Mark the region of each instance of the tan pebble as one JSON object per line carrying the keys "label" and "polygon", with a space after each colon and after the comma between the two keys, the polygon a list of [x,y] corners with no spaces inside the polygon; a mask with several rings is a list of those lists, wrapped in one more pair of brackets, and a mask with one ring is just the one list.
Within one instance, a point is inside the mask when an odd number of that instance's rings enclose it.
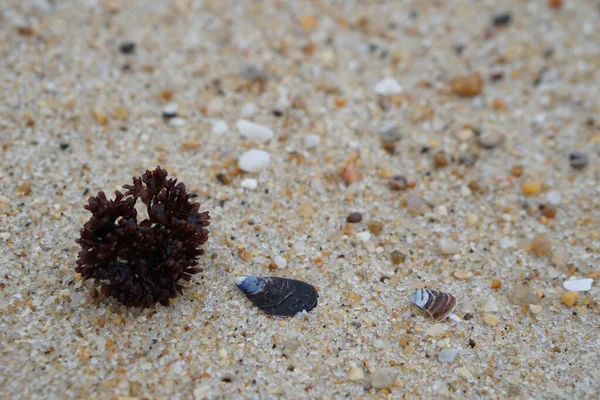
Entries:
{"label": "tan pebble", "polygon": [[443,151],[438,151],[433,158],[434,166],[437,168],[443,168],[447,166],[448,164],[448,160],[445,152]]}
{"label": "tan pebble", "polygon": [[101,125],[106,125],[108,122],[108,117],[106,114],[99,110],[95,110],[94,109],[93,114],[97,122]]}
{"label": "tan pebble", "polygon": [[552,248],[550,239],[547,235],[543,234],[537,234],[533,240],[530,245],[530,248],[533,253],[537,255],[547,255],[551,252]]}
{"label": "tan pebble", "polygon": [[502,284],[501,280],[497,279],[493,279],[495,280],[492,280],[491,287],[493,289],[498,289],[500,288]]}
{"label": "tan pebble", "polygon": [[411,346],[405,346],[403,350],[404,354],[409,355],[415,353],[415,348]]}
{"label": "tan pebble", "polygon": [[483,79],[479,73],[474,73],[464,76],[454,78],[451,82],[451,88],[454,93],[460,96],[465,97],[472,97],[478,95],[482,90],[484,86],[484,82]]}
{"label": "tan pebble", "polygon": [[463,280],[470,279],[472,276],[473,278],[473,273],[471,271],[467,271],[459,269],[458,269],[454,271],[453,275],[457,278]]}
{"label": "tan pebble", "polygon": [[484,321],[487,325],[492,326],[497,326],[499,323],[499,318],[492,314],[486,314],[484,317]]}
{"label": "tan pebble", "polygon": [[364,372],[362,368],[357,367],[353,367],[349,370],[348,375],[348,379],[352,381],[358,381],[363,379],[364,377]]}
{"label": "tan pebble", "polygon": [[511,175],[514,177],[518,177],[522,176],[523,172],[524,169],[522,165],[516,165],[511,168]]}
{"label": "tan pebble", "polygon": [[561,300],[566,306],[572,306],[578,301],[579,297],[579,293],[574,291],[570,291],[566,292],[562,295]]}
{"label": "tan pebble", "polygon": [[29,195],[31,192],[32,182],[30,181],[26,181],[17,186],[17,192],[25,196]]}
{"label": "tan pebble", "polygon": [[542,311],[543,307],[535,304],[530,304],[529,306],[529,310],[534,314],[538,314]]}
{"label": "tan pebble", "polygon": [[395,265],[397,265],[404,262],[406,258],[406,254],[398,250],[394,250],[391,254],[392,263]]}
{"label": "tan pebble", "polygon": [[309,218],[310,217],[314,214],[314,210],[311,203],[309,202],[303,202],[299,207],[299,212],[298,210],[299,215],[305,218]]}
{"label": "tan pebble", "polygon": [[534,196],[540,193],[542,186],[540,182],[538,181],[528,181],[524,183],[523,182],[522,189],[523,193],[528,196]]}
{"label": "tan pebble", "polygon": [[349,166],[345,168],[345,169],[342,176],[346,183],[351,184],[362,180],[362,176],[360,172],[356,168],[352,166]]}
{"label": "tan pebble", "polygon": [[382,232],[384,225],[383,223],[376,221],[369,221],[367,225],[368,231],[375,235],[379,235]]}

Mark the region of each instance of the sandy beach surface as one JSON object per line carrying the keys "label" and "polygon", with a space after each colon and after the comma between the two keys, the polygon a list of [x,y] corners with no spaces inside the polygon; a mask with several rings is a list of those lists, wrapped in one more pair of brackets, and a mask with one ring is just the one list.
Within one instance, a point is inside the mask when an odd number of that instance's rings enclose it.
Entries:
{"label": "sandy beach surface", "polygon": [[[600,279],[600,4],[591,0],[419,1],[297,0],[232,1],[2,0],[0,20],[0,397],[4,399],[250,399],[433,398],[599,399]],[[211,216],[210,234],[200,265],[204,268],[168,306],[133,310],[98,294],[97,287],[75,272],[80,228],[91,216],[83,207],[98,190],[110,194],[157,164],[184,183]],[[320,291],[316,309],[290,318],[272,317],[257,309],[233,283],[239,275],[283,276],[309,282]],[[448,319],[438,322],[409,301],[411,293],[425,287],[455,295],[460,323]],[[566,291],[565,280],[592,278],[591,290]]]}

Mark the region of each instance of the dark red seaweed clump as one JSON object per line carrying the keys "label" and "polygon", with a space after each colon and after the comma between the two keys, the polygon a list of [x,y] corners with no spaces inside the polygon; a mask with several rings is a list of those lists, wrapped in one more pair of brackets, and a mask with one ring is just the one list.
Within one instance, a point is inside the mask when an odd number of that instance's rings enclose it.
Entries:
{"label": "dark red seaweed clump", "polygon": [[[85,209],[92,213],[90,220],[84,224],[77,242],[82,248],[78,255],[76,271],[82,274],[84,279],[92,279],[101,284],[103,295],[114,297],[129,307],[149,307],[158,302],[168,306],[169,299],[177,296],[182,290],[179,279],[190,280],[192,275],[202,271],[197,265],[198,258],[205,253],[201,246],[208,240],[208,232],[204,227],[208,226],[210,217],[208,212],[199,213],[200,203],[191,203],[184,184],[176,179],[167,179],[167,171],[158,167],[153,171],[146,171],[141,178],[133,178],[133,185],[124,185],[125,193],[117,192],[114,200],[107,199],[103,191],[89,198]],[[137,212],[134,206],[139,197],[145,205],[149,217],[138,223]]]}

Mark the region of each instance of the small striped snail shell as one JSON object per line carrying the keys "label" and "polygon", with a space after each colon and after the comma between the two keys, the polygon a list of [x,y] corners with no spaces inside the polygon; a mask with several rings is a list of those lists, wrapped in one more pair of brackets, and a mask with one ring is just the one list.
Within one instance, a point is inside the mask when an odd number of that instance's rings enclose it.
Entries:
{"label": "small striped snail shell", "polygon": [[456,307],[456,298],[449,294],[434,290],[428,289],[418,289],[410,297],[411,302],[412,302],[420,308],[427,312],[434,320],[441,321],[448,317],[454,320],[461,320],[452,313]]}

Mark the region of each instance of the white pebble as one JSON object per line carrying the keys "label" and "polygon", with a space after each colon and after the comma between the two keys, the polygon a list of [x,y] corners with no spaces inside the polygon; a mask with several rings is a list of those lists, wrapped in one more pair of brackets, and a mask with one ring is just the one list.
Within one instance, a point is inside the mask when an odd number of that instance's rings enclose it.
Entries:
{"label": "white pebble", "polygon": [[362,232],[356,233],[356,235],[361,241],[365,242],[369,240],[371,236],[370,232],[366,231]]}
{"label": "white pebble", "polygon": [[311,149],[316,147],[320,145],[321,139],[317,134],[309,134],[304,137],[304,145],[307,149]]}
{"label": "white pebble", "polygon": [[220,97],[215,97],[215,98],[211,100],[208,104],[206,108],[206,112],[208,116],[214,116],[221,113],[223,111],[225,104],[224,105],[224,100]]}
{"label": "white pebble", "polygon": [[371,375],[371,386],[376,389],[388,388],[392,386],[395,381],[396,373],[391,369],[383,369],[381,370],[373,371]]}
{"label": "white pebble", "polygon": [[552,257],[552,263],[557,267],[562,267],[566,265],[568,261],[569,255],[567,248],[563,246],[556,248]]}
{"label": "white pebble", "polygon": [[256,149],[250,149],[241,155],[238,161],[238,164],[241,169],[246,172],[256,173],[261,171],[265,169],[269,166],[271,157],[270,154],[265,151]]}
{"label": "white pebble", "polygon": [[446,349],[441,351],[437,359],[441,362],[447,363],[448,362],[452,362],[458,354],[459,351],[456,349]]}
{"label": "white pebble", "polygon": [[242,106],[241,111],[241,115],[245,117],[250,117],[255,115],[258,111],[258,106],[254,103],[247,103]]}
{"label": "white pebble", "polygon": [[229,127],[227,123],[223,120],[217,120],[213,122],[212,129],[212,133],[215,134],[220,135],[226,133],[229,129]]}
{"label": "white pebble", "polygon": [[364,377],[364,373],[363,369],[356,366],[354,366],[349,370],[348,375],[348,379],[352,381],[358,381],[363,379]]}
{"label": "white pebble", "polygon": [[0,233],[0,239],[7,240],[9,240],[11,236],[11,234],[7,232],[4,232]]}
{"label": "white pebble", "polygon": [[478,142],[481,147],[488,149],[492,149],[500,145],[504,142],[504,135],[498,132],[492,131],[488,131],[490,132],[485,132],[480,135],[478,139]]}
{"label": "white pebble", "polygon": [[256,189],[258,185],[258,181],[256,179],[250,178],[249,178],[242,180],[242,182],[240,183],[240,187],[245,189],[252,190]]}
{"label": "white pebble", "polygon": [[561,197],[561,193],[557,191],[549,191],[546,196],[546,200],[552,205],[556,206],[561,204],[562,199]]}
{"label": "white pebble", "polygon": [[591,290],[591,286],[594,280],[590,278],[583,278],[581,279],[571,279],[564,282],[563,286],[566,290],[579,292],[583,292]]}
{"label": "white pebble", "polygon": [[398,82],[394,78],[388,77],[376,83],[374,87],[374,90],[376,94],[384,96],[396,95],[402,92],[402,88]]}
{"label": "white pebble", "polygon": [[275,256],[274,261],[276,266],[281,269],[286,268],[287,264],[287,260],[281,256],[280,255],[276,255],[278,256]]}
{"label": "white pebble", "polygon": [[241,119],[236,124],[237,128],[243,136],[249,139],[261,142],[265,142],[273,138],[274,134],[272,129],[266,126],[255,123],[247,120]]}
{"label": "white pebble", "polygon": [[180,127],[186,124],[186,123],[185,119],[178,117],[174,117],[169,120],[170,125],[177,127]]}
{"label": "white pebble", "polygon": [[486,301],[483,306],[483,311],[486,312],[497,312],[499,309],[497,303],[497,302],[494,298],[490,296]]}
{"label": "white pebble", "polygon": [[437,323],[433,325],[432,325],[426,329],[425,333],[430,336],[434,337],[441,336],[448,328],[448,326],[442,323]]}
{"label": "white pebble", "polygon": [[510,238],[506,236],[505,236],[501,238],[499,242],[500,248],[504,249],[508,249],[512,244],[512,242]]}
{"label": "white pebble", "polygon": [[162,113],[163,117],[166,118],[172,118],[176,116],[177,114],[178,108],[176,104],[174,103],[169,103],[163,108]]}
{"label": "white pebble", "polygon": [[439,242],[439,249],[442,254],[446,255],[450,255],[458,253],[460,250],[458,243],[451,239],[447,238],[442,238]]}

